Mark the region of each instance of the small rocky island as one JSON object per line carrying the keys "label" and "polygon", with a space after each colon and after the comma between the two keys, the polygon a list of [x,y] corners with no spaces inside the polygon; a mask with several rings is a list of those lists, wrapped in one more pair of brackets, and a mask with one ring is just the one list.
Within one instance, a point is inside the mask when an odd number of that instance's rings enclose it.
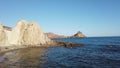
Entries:
{"label": "small rocky island", "polygon": [[63,46],[67,47],[71,46],[69,47],[74,46],[82,46],[82,44],[74,44],[70,42],[62,42],[51,40],[50,37],[49,39],[47,35],[45,35],[39,25],[35,22],[28,22],[24,20],[19,20],[21,21],[18,21],[17,25],[13,28],[8,27],[4,26],[1,24],[0,25],[0,52],[2,52],[6,51],[20,48],[35,47],[46,47],[59,46]]}
{"label": "small rocky island", "polygon": [[86,37],[82,32],[78,31],[77,33],[72,36],[69,37],[71,38],[85,38]]}

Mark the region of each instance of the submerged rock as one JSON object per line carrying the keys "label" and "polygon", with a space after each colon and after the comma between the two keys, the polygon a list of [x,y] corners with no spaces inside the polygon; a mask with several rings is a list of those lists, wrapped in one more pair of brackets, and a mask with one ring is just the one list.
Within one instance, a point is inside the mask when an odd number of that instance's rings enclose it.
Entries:
{"label": "submerged rock", "polygon": [[74,44],[71,42],[62,42],[56,41],[56,45],[67,47],[71,47],[80,46],[84,46],[84,44]]}

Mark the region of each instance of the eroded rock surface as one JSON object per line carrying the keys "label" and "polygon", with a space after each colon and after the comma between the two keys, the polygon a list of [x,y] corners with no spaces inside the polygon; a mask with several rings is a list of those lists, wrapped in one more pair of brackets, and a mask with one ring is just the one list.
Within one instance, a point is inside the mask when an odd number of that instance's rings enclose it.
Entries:
{"label": "eroded rock surface", "polygon": [[8,49],[14,49],[27,47],[34,46],[46,46],[54,44],[52,43],[54,42],[45,35],[44,34],[42,30],[37,23],[33,22],[31,22],[29,23],[23,20],[19,20],[21,21],[18,21],[17,25],[11,30],[8,30],[1,25],[3,24],[0,24],[0,49],[4,50],[6,49],[10,50]]}
{"label": "eroded rock surface", "polygon": [[16,26],[15,29],[14,27],[11,33],[11,35],[14,35],[10,37],[12,37],[12,40],[9,42],[12,44],[14,44],[17,45],[15,44],[20,45],[36,45],[43,44],[41,45],[46,44],[47,44],[52,41],[46,36],[44,34],[42,30],[37,23],[33,22],[27,23],[26,21],[22,20],[23,21],[19,21]]}

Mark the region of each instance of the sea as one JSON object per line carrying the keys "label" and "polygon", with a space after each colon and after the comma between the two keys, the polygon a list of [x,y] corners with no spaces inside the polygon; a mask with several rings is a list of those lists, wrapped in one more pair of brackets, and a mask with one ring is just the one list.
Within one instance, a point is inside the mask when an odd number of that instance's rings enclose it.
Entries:
{"label": "sea", "polygon": [[15,50],[11,51],[1,54],[0,55],[0,68],[120,68],[120,37],[89,37],[85,38],[72,38],[56,39],[52,39],[55,40],[65,42],[71,42],[77,44],[82,44],[85,46],[81,46],[65,47],[61,46],[46,48],[28,48]]}

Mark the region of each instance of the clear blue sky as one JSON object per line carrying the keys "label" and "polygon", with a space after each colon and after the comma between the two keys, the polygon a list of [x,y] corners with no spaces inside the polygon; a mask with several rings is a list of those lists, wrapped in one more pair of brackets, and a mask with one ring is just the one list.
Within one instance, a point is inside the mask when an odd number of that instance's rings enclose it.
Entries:
{"label": "clear blue sky", "polygon": [[86,36],[120,36],[120,0],[0,0],[0,22],[4,23],[2,24],[4,25],[13,27],[15,26],[17,21],[23,19],[24,19],[30,22],[31,21],[35,21],[39,23],[39,24],[42,28],[44,32],[53,32],[57,34],[66,35],[71,35],[79,31],[83,32]]}

